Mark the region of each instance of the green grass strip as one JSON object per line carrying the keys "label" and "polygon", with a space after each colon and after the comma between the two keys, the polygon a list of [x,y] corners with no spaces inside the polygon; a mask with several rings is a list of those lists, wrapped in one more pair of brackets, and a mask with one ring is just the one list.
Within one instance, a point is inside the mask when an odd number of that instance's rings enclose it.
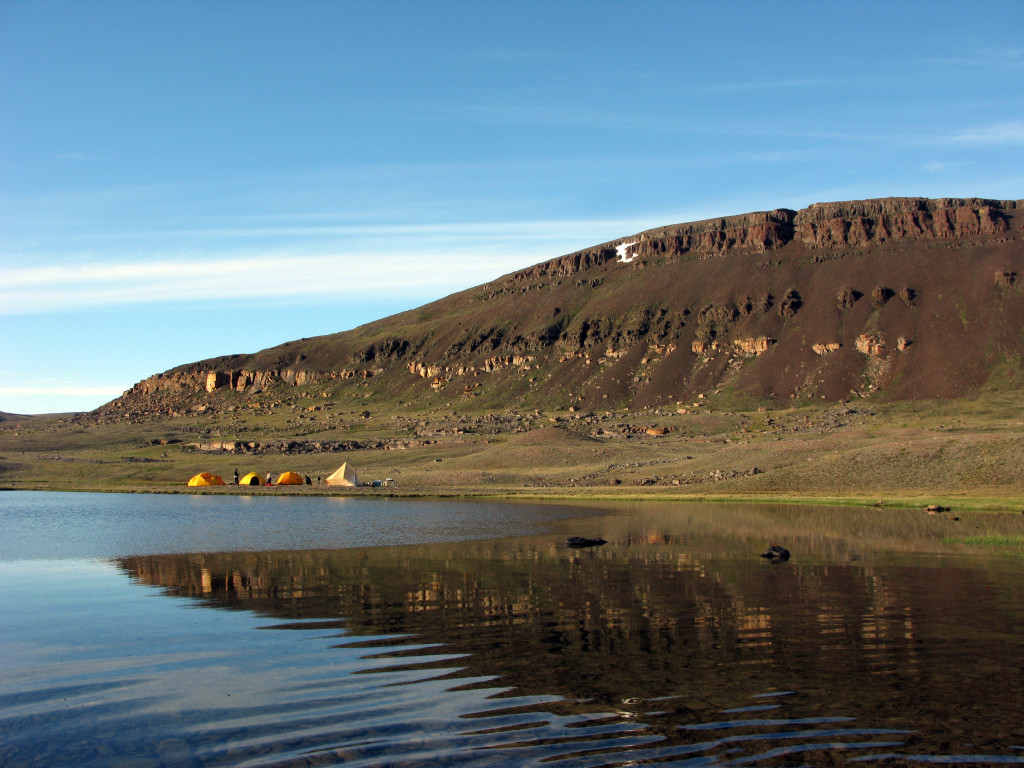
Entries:
{"label": "green grass strip", "polygon": [[1024,548],[1024,536],[1010,535],[979,535],[963,537],[949,537],[944,540],[948,543],[981,546],[1007,548]]}

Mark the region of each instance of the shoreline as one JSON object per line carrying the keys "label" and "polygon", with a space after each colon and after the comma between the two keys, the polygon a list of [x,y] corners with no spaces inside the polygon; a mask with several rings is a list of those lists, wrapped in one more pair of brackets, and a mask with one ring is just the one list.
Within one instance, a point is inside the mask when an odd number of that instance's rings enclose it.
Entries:
{"label": "shoreline", "polygon": [[[599,419],[580,413],[522,414],[514,424],[463,414],[374,413],[326,430],[297,422],[298,405],[270,414],[233,416],[229,424],[220,424],[217,415],[195,414],[168,422],[81,425],[53,419],[0,423],[0,489],[108,493],[301,496],[595,502],[686,502],[788,504],[920,509],[936,504],[954,509],[1017,513],[1024,509],[1024,478],[1018,469],[1024,461],[1024,391],[992,391],[979,398],[940,402],[858,402],[839,412],[834,404],[799,404],[767,411],[724,411],[706,403],[698,413],[621,412]],[[202,471],[230,479],[235,469],[279,476],[284,469],[314,478],[330,476],[343,461],[353,466],[362,482],[394,480],[380,487],[292,486],[244,486],[186,487],[187,480]],[[244,434],[260,441],[342,438],[367,441],[405,440],[401,446],[294,452],[265,446],[251,453],[197,448],[205,437]]]}
{"label": "shoreline", "polygon": [[949,512],[967,511],[1006,514],[1024,514],[1024,499],[999,497],[977,494],[960,496],[950,493],[893,494],[884,496],[855,494],[845,495],[827,495],[788,493],[773,494],[725,493],[716,494],[700,493],[691,494],[658,492],[638,493],[634,490],[614,494],[603,490],[595,493],[578,492],[553,493],[548,489],[536,492],[529,489],[494,489],[476,488],[405,490],[374,488],[348,488],[333,490],[300,486],[264,486],[254,487],[234,486],[141,488],[137,487],[76,487],[55,485],[42,487],[18,487],[4,485],[0,492],[107,493],[169,495],[237,496],[319,497],[444,500],[480,500],[564,502],[580,503],[593,502],[663,503],[669,502],[719,504],[812,505],[878,509],[921,510],[932,504],[940,504]]}

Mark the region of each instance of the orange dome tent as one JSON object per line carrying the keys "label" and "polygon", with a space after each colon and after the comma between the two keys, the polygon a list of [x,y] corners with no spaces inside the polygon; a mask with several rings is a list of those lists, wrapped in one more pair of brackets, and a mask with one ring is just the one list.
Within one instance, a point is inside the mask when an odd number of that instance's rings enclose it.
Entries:
{"label": "orange dome tent", "polygon": [[303,485],[304,481],[303,477],[295,472],[287,471],[280,475],[277,480],[277,485]]}
{"label": "orange dome tent", "polygon": [[225,485],[223,479],[219,476],[207,472],[203,472],[194,476],[188,481],[187,486],[191,487],[206,486]]}
{"label": "orange dome tent", "polygon": [[256,472],[250,472],[243,477],[239,482],[240,485],[260,486],[264,484],[262,479]]}

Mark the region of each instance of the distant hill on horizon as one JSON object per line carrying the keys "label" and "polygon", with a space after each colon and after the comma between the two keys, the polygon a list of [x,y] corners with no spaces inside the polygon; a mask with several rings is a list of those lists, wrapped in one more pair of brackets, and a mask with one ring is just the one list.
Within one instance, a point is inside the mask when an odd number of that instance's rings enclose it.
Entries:
{"label": "distant hill on horizon", "polygon": [[249,400],[264,402],[296,394],[418,409],[631,408],[689,403],[709,392],[730,396],[738,406],[806,398],[835,401],[870,393],[892,399],[952,398],[1017,381],[1024,361],[1024,214],[1024,200],[886,198],[817,204],[798,211],[780,209],[652,229],[555,258],[417,308],[340,333],[297,340],[257,352],[196,361],[148,378],[93,414],[100,419],[138,419],[195,409],[216,411]]}

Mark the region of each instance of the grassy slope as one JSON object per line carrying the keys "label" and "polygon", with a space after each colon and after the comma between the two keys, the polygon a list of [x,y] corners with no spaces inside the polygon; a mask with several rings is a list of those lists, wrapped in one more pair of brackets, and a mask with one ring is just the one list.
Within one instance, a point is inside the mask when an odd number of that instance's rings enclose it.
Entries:
{"label": "grassy slope", "polygon": [[[230,477],[233,469],[325,475],[350,460],[365,478],[393,477],[405,493],[820,498],[909,503],[940,502],[1017,508],[1024,505],[1019,384],[1024,372],[1024,279],[1001,284],[994,275],[1024,273],[1024,253],[1017,240],[1024,216],[1013,209],[1005,238],[894,239],[867,247],[809,249],[796,240],[765,252],[738,249],[719,255],[653,253],[628,267],[608,261],[568,274],[532,269],[342,334],[299,340],[257,353],[180,367],[199,370],[374,369],[372,378],[329,379],[307,387],[279,387],[264,393],[224,391],[145,397],[97,418],[0,416],[0,487],[180,491],[189,476],[204,470]],[[187,444],[206,440],[391,441],[390,450],[250,455],[197,452]],[[748,299],[771,294],[777,303],[793,289],[802,299],[798,312],[784,315],[776,309],[740,310]],[[733,319],[718,328],[718,351],[695,354],[691,346],[722,309]],[[859,333],[883,332],[890,346],[883,357],[866,357],[855,348]],[[734,341],[760,336],[776,339],[766,353],[748,359],[733,350]],[[529,365],[508,364],[484,375],[479,370],[492,357],[529,354]],[[410,362],[447,366],[442,382],[410,373]],[[863,294],[851,307],[836,304],[840,286]],[[812,343],[842,342],[838,351],[817,356]],[[880,305],[868,297],[882,285],[895,294]],[[662,437],[643,432],[655,424],[672,430]],[[893,344],[900,336],[911,343],[900,352]]]}
{"label": "grassy slope", "polygon": [[[202,361],[179,367],[176,371],[246,370],[373,371],[372,380],[327,381],[316,385],[335,396],[345,390],[360,390],[372,402],[415,402],[422,409],[475,399],[482,408],[585,408],[664,407],[725,386],[763,404],[786,399],[792,394],[837,400],[877,388],[899,399],[957,398],[977,392],[997,364],[1020,366],[1024,356],[1024,280],[997,286],[993,275],[1007,271],[1024,276],[1024,253],[1016,234],[1024,229],[1024,214],[1008,210],[1006,237],[894,239],[857,247],[811,248],[796,240],[764,252],[740,248],[719,254],[668,251],[653,253],[627,266],[609,260],[566,275],[535,267],[347,332],[291,342],[250,355]],[[734,352],[734,341],[760,337],[775,340],[764,354],[746,359]],[[883,356],[868,358],[856,349],[860,334],[880,334],[888,345]],[[442,370],[439,392],[408,370],[417,362]],[[490,358],[528,357],[528,365],[503,363],[496,372],[480,373]],[[836,294],[845,287],[860,296],[851,306],[839,307]],[[800,306],[791,314],[781,312],[784,295],[798,294]],[[717,349],[694,354],[692,342],[712,338],[718,342]],[[826,356],[813,353],[815,343],[838,343],[842,346]],[[885,286],[890,298],[879,304],[871,295]],[[900,337],[910,343],[897,350]]]}
{"label": "grassy slope", "polygon": [[[712,396],[684,414],[672,408],[609,412],[525,412],[496,426],[471,411],[454,415],[375,411],[369,417],[343,403],[323,404],[314,412],[307,410],[313,402],[297,401],[257,414],[180,417],[147,424],[77,425],[62,417],[7,420],[0,425],[0,488],[181,492],[189,476],[207,470],[231,479],[232,470],[280,473],[286,470],[324,477],[344,461],[352,462],[363,479],[395,478],[395,492],[411,494],[492,494],[603,497],[766,497],[778,500],[823,499],[870,503],[1013,509],[1024,507],[1021,393],[993,388],[973,400],[878,402],[862,397],[844,404],[808,403],[770,410],[723,410],[736,403]],[[256,455],[198,452],[188,443],[218,439],[331,441],[396,439],[408,447],[284,455],[275,450]],[[656,425],[672,429],[662,437],[631,430]],[[261,492],[308,493],[318,489],[292,488]],[[182,441],[165,445],[151,444],[158,439]]]}

